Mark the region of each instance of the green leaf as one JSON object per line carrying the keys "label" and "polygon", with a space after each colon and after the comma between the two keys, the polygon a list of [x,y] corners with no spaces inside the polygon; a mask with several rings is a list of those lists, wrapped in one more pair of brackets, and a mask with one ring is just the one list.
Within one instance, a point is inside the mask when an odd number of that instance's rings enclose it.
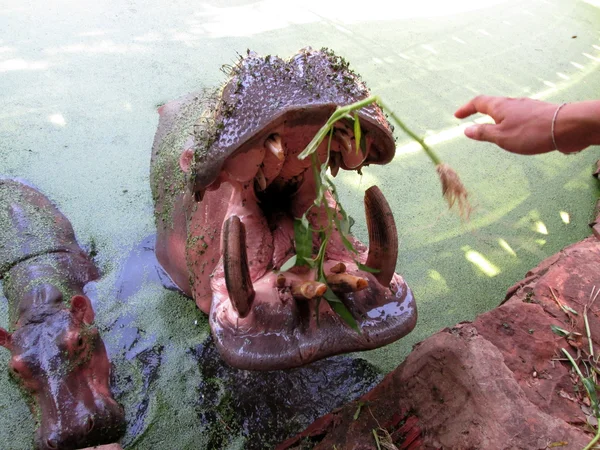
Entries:
{"label": "green leaf", "polygon": [[551,330],[556,334],[562,337],[566,337],[569,336],[570,333],[568,331],[561,328],[555,325],[551,325]]}
{"label": "green leaf", "polygon": [[[330,303],[342,303],[340,299],[336,296],[330,288],[328,288],[323,297]],[[326,283],[326,282],[325,278],[323,278],[318,281],[322,282]]]}
{"label": "green leaf", "polygon": [[296,265],[297,257],[297,255],[294,255],[291,257],[281,266],[280,271],[280,272],[284,272],[289,270]]}
{"label": "green leaf", "polygon": [[301,219],[294,219],[294,233],[297,261],[296,259],[296,264],[300,265],[304,265],[311,259],[312,253],[312,233],[308,221],[304,215]]}
{"label": "green leaf", "polygon": [[335,294],[328,288],[324,296],[328,302],[333,311],[334,311],[341,317],[343,321],[360,334],[361,332],[356,321],[347,308]]}
{"label": "green leaf", "polygon": [[354,130],[355,140],[356,152],[357,156],[360,152],[361,140],[361,130],[358,112],[355,112],[354,117]]}
{"label": "green leaf", "polygon": [[564,305],[563,303],[562,307],[568,311],[575,315],[578,315],[578,312],[571,308],[567,305]]}
{"label": "green leaf", "polygon": [[353,417],[353,420],[356,421],[360,415],[361,410],[365,403],[361,401],[359,401],[358,404],[357,409]]}
{"label": "green leaf", "polygon": [[372,433],[374,437],[376,443],[377,449],[377,450],[381,450],[380,442],[379,441],[379,437],[376,430],[374,429],[372,429]]}
{"label": "green leaf", "polygon": [[379,273],[380,271],[379,269],[375,269],[361,263],[355,260],[355,262],[357,265],[358,269],[369,273]]}
{"label": "green leaf", "polygon": [[358,253],[357,251],[352,244],[342,232],[341,237],[341,239],[344,246],[347,250],[351,252],[356,254]]}
{"label": "green leaf", "polygon": [[584,378],[581,380],[588,393],[594,413],[594,415],[597,419],[600,416],[599,411],[598,398],[596,390],[596,385],[593,381],[591,377],[589,378]]}
{"label": "green leaf", "polygon": [[355,221],[353,217],[349,215],[347,216],[348,228],[348,234],[350,234],[353,226],[355,223]]}

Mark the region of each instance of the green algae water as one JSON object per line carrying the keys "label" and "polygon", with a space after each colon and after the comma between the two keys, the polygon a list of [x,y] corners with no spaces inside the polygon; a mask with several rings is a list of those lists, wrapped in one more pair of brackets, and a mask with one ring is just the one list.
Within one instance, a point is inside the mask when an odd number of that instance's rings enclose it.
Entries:
{"label": "green algae water", "polygon": [[[492,145],[467,140],[452,112],[475,94],[527,96],[558,102],[599,98],[600,77],[600,9],[590,2],[566,0],[536,1],[452,2],[452,7],[439,8],[431,2],[395,9],[373,1],[367,10],[330,10],[311,1],[285,3],[285,9],[272,2],[208,2],[199,6],[176,0],[168,5],[152,0],[142,5],[111,0],[73,4],[9,0],[0,15],[0,98],[0,176],[24,178],[53,200],[71,222],[81,246],[94,250],[102,278],[89,286],[98,325],[114,365],[113,387],[126,412],[129,427],[122,443],[128,449],[249,448],[232,406],[239,378],[226,375],[223,369],[204,369],[201,362],[210,352],[198,350],[209,334],[206,318],[190,300],[151,281],[153,267],[140,264],[139,283],[131,287],[121,277],[131,255],[154,229],[149,170],[151,145],[158,120],[156,106],[192,91],[218,86],[226,77],[218,70],[248,48],[263,54],[291,55],[303,46],[328,47],[348,60],[372,90],[461,175],[476,210],[467,224],[446,209],[433,165],[406,137],[397,132],[397,156],[389,166],[365,168],[362,176],[341,172],[335,180],[343,204],[355,221],[353,233],[364,242],[367,237],[362,200],[365,189],[376,183],[385,194],[396,216],[400,248],[397,269],[415,293],[420,318],[415,330],[404,339],[380,349],[354,355],[384,374],[399,365],[415,343],[441,329],[498,306],[507,289],[541,260],[590,234],[587,224],[599,193],[597,180],[591,176],[600,152],[595,148],[573,156],[552,154],[530,157],[509,154]],[[0,449],[31,449],[35,425],[20,391],[7,374],[8,352],[0,348]],[[0,297],[0,327],[8,327],[8,303]],[[375,381],[377,375],[356,367],[353,372]]]}

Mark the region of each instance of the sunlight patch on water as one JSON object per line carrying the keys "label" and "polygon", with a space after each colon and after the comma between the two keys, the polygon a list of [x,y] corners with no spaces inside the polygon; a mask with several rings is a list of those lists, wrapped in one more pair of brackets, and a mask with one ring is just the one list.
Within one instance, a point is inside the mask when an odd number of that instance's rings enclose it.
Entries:
{"label": "sunlight patch on water", "polygon": [[44,50],[44,53],[51,55],[75,53],[107,54],[122,54],[134,52],[142,52],[146,51],[146,48],[137,44],[130,45],[122,44],[118,44],[110,40],[104,40],[90,44],[79,43],[58,47],[52,47]]}
{"label": "sunlight patch on water", "polygon": [[600,62],[600,58],[594,56],[588,53],[583,52],[582,55],[594,61]]}
{"label": "sunlight patch on water", "polygon": [[11,59],[1,62],[0,63],[0,72],[16,71],[23,70],[43,70],[49,68],[49,63],[46,61],[27,61],[23,59]]}
{"label": "sunlight patch on water", "polygon": [[423,48],[431,53],[436,55],[440,53],[431,46],[432,45],[425,44],[421,46]]}
{"label": "sunlight patch on water", "polygon": [[475,266],[479,270],[484,274],[489,277],[494,277],[501,273],[501,270],[491,262],[482,254],[472,249],[468,246],[461,247],[465,254],[465,258]]}
{"label": "sunlight patch on water", "polygon": [[[390,2],[386,0],[372,0],[366,9],[363,0],[345,0],[343,8],[336,2],[324,2],[320,0],[305,0],[298,5],[272,0],[265,0],[237,6],[215,6],[205,2],[195,14],[199,21],[195,26],[198,32],[213,37],[240,36],[248,36],[287,27],[291,25],[323,22],[323,20],[334,22],[334,26],[385,20],[393,20],[422,17],[437,17],[457,14],[489,7],[507,2],[509,0],[457,0],[450,2],[443,0],[423,0],[419,2]],[[340,31],[348,32],[345,28]]]}
{"label": "sunlight patch on water", "polygon": [[428,292],[429,290],[428,296],[435,295],[442,295],[448,293],[450,290],[444,277],[437,271],[431,268],[428,272],[428,277],[433,281],[428,284]]}
{"label": "sunlight patch on water", "polygon": [[504,250],[509,254],[516,257],[517,255],[516,253],[508,243],[507,241],[501,238],[499,238],[498,241],[499,244],[502,249]]}
{"label": "sunlight patch on water", "polygon": [[570,222],[570,217],[569,213],[564,211],[560,211],[560,215],[561,219],[565,224],[569,224]]}
{"label": "sunlight patch on water", "polygon": [[541,221],[536,221],[534,224],[533,230],[541,234],[548,235],[548,231],[546,225]]}
{"label": "sunlight patch on water", "polygon": [[55,125],[62,127],[66,126],[66,121],[62,114],[58,113],[48,116],[49,123],[50,122]]}

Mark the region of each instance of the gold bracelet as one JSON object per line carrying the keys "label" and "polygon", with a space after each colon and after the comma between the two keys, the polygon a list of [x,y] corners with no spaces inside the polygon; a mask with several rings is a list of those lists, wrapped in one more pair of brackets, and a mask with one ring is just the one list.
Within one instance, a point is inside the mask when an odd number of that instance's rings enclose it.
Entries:
{"label": "gold bracelet", "polygon": [[562,103],[562,104],[558,106],[554,114],[551,127],[551,135],[555,151],[560,151],[558,148],[555,138],[555,124],[557,116],[562,107],[566,105],[568,103]]}

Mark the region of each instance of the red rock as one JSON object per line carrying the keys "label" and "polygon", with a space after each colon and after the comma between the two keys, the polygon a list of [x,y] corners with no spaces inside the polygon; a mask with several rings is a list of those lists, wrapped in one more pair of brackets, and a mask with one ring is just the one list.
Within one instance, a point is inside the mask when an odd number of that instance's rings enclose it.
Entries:
{"label": "red rock", "polygon": [[[373,432],[379,432],[379,439],[385,438],[384,428],[397,448],[543,449],[554,443],[564,449],[582,449],[593,437],[584,426],[586,419],[581,406],[583,388],[574,389],[571,364],[566,362],[561,348],[568,349],[573,356],[590,352],[583,318],[585,305],[596,353],[600,353],[600,299],[596,305],[592,300],[600,288],[600,243],[594,236],[560,251],[528,273],[525,279],[509,289],[506,298],[498,308],[477,317],[473,323],[465,323],[443,330],[418,344],[404,362],[371,391],[361,398],[318,420],[304,432],[280,445],[278,449],[298,448],[302,440],[310,439],[316,449],[377,449]],[[551,324],[570,332],[580,333],[580,337],[570,342],[552,331]]]}

